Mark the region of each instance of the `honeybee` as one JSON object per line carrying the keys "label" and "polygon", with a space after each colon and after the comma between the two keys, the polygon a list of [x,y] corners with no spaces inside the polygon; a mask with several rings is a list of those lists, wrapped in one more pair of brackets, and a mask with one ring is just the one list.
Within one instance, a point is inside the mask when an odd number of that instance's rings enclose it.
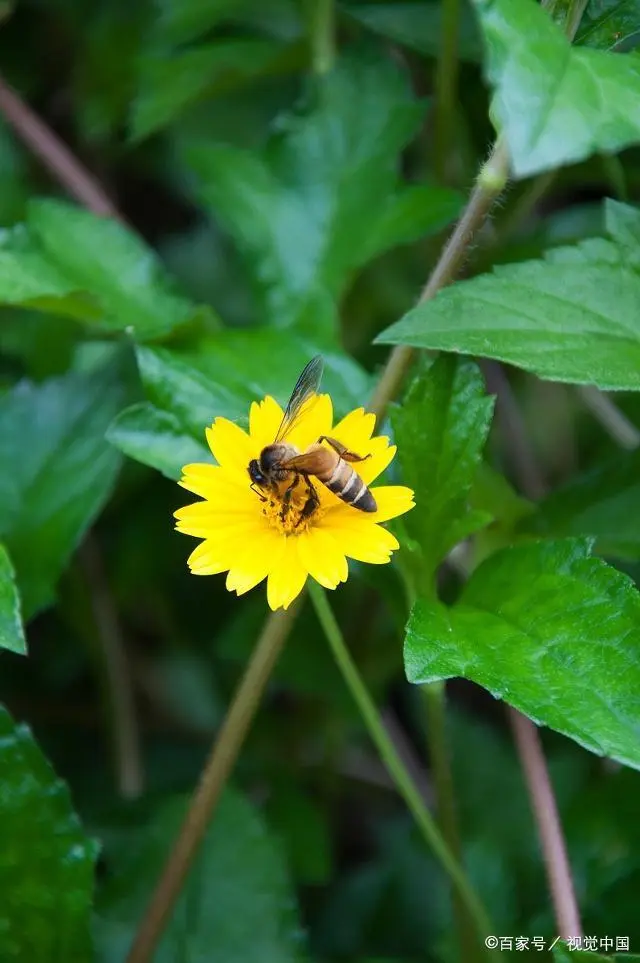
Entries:
{"label": "honeybee", "polygon": [[[351,451],[335,438],[322,436],[304,452],[285,440],[318,391],[323,371],[323,360],[317,355],[305,366],[294,388],[273,443],[264,447],[258,459],[252,459],[248,465],[251,487],[263,501],[268,499],[262,492],[270,492],[282,499],[281,518],[285,518],[290,506],[292,495],[301,482],[306,488],[306,500],[294,527],[312,516],[319,504],[319,497],[312,481],[312,477],[320,482],[347,504],[360,511],[373,512],[378,508],[373,495],[351,464],[367,460],[370,455],[361,456]],[[282,491],[282,484],[287,481],[291,483]]]}

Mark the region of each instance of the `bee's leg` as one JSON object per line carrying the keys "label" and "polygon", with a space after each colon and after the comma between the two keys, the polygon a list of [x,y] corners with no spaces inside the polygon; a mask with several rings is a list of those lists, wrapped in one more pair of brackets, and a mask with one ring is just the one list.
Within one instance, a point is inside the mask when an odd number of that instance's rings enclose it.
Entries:
{"label": "bee's leg", "polygon": [[306,478],[307,499],[297,520],[294,527],[297,527],[305,519],[309,518],[316,510],[320,502],[319,497],[308,475]]}
{"label": "bee's leg", "polygon": [[361,456],[351,451],[339,441],[328,436],[322,436],[318,439],[319,443],[326,441],[338,454],[341,458],[348,462],[360,462],[372,457],[370,453],[364,456]]}
{"label": "bee's leg", "polygon": [[252,484],[251,482],[250,489],[256,493],[262,502],[264,502],[268,501],[268,498],[264,495],[262,493],[256,486],[253,482]]}
{"label": "bee's leg", "polygon": [[293,479],[288,487],[284,492],[282,498],[281,520],[284,521],[289,509],[292,495],[294,490],[298,484],[300,479],[300,476],[298,472],[293,472]]}

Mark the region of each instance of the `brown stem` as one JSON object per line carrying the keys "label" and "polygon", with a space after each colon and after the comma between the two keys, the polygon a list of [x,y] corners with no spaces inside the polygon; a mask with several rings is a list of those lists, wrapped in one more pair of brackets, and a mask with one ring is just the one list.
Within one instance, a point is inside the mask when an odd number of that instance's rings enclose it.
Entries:
{"label": "brown stem", "polygon": [[0,77],[0,111],[8,122],[12,125],[21,139],[38,158],[70,195],[96,214],[121,220],[119,213],[108,197],[100,184],[83,166],[66,146],[14,91]]}
{"label": "brown stem", "polygon": [[127,963],[149,963],[210,821],[220,795],[235,762],[273,668],[296,617],[299,605],[295,604],[286,611],[279,610],[269,615],[204,768],[181,828],[139,927],[127,958]]}
{"label": "brown stem", "polygon": [[[467,205],[443,251],[420,296],[418,303],[423,303],[434,297],[440,289],[453,281],[464,263],[470,248],[484,224],[493,205],[505,186],[508,175],[508,156],[505,145],[498,141],[481,171]],[[370,408],[381,421],[391,399],[397,395],[410,367],[416,352],[412,347],[402,345],[394,347],[372,397]]]}
{"label": "brown stem", "polygon": [[144,783],[140,738],[135,709],[134,699],[122,630],[105,575],[99,548],[93,536],[89,534],[80,550],[79,554],[86,575],[102,656],[106,686],[106,695],[109,706],[109,721],[112,734],[117,783],[121,796],[130,799],[137,798],[142,792]]}
{"label": "brown stem", "polygon": [[624,449],[633,450],[640,447],[640,431],[613,402],[609,396],[592,386],[578,386],[577,392],[585,405],[613,439]]}
{"label": "brown stem", "polygon": [[[580,916],[559,813],[538,732],[533,722],[510,706],[508,714],[530,797],[537,828],[559,935],[565,939],[582,935]],[[489,385],[497,393],[497,411],[502,415],[507,437],[513,446],[514,466],[522,491],[528,498],[537,499],[544,494],[546,487],[544,478],[528,443],[525,427],[504,371],[497,363],[485,365]]]}
{"label": "brown stem", "polygon": [[520,757],[538,829],[559,934],[564,940],[581,936],[582,928],[574,886],[559,814],[538,732],[534,724],[515,709],[509,708],[508,715]]}

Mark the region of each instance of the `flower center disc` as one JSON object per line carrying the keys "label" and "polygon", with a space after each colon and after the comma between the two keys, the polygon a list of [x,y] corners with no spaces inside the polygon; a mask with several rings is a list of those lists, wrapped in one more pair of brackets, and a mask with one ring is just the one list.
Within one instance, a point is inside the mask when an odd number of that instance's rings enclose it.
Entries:
{"label": "flower center disc", "polygon": [[287,506],[285,503],[284,492],[277,496],[272,493],[268,494],[268,500],[262,503],[261,510],[271,527],[275,528],[280,534],[289,535],[298,535],[302,534],[315,525],[324,511],[319,505],[311,515],[303,518],[303,513],[309,497],[304,489],[299,492],[293,491]]}

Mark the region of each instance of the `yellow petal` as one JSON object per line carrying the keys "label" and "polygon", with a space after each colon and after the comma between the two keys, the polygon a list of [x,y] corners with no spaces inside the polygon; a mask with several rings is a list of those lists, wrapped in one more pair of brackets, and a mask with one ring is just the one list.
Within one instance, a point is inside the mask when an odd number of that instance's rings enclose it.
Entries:
{"label": "yellow petal", "polygon": [[351,412],[335,425],[330,434],[357,454],[366,455],[370,449],[369,443],[376,423],[376,419],[374,413],[368,413],[361,407]]}
{"label": "yellow petal", "polygon": [[404,486],[381,486],[371,489],[377,504],[377,511],[370,516],[371,520],[375,522],[385,521],[405,513],[415,506],[413,490]]}
{"label": "yellow petal", "polygon": [[236,510],[229,509],[212,508],[210,503],[205,501],[183,507],[174,513],[177,520],[175,528],[179,532],[201,538],[218,537],[218,533],[253,528],[257,529],[260,523],[260,516],[254,512],[244,508]]}
{"label": "yellow petal", "polygon": [[212,426],[206,429],[206,436],[211,451],[219,465],[228,470],[240,473],[246,478],[249,461],[260,453],[256,446],[247,433],[236,424],[225,418],[220,417],[215,419]]}
{"label": "yellow petal", "polygon": [[371,484],[389,465],[396,453],[396,446],[388,444],[388,438],[385,436],[379,436],[369,441],[369,451],[371,455],[366,461],[354,465],[358,473],[367,485]]}
{"label": "yellow petal", "polygon": [[275,531],[266,529],[260,536],[245,544],[242,550],[235,558],[226,580],[226,588],[230,591],[234,591],[239,595],[246,593],[266,578],[272,568],[274,557],[277,557],[282,536]]}
{"label": "yellow petal", "polygon": [[298,548],[301,562],[304,567],[314,579],[326,588],[333,589],[341,582],[347,581],[348,573],[348,566],[345,556],[338,543],[329,532],[317,527],[310,529],[297,538]]}
{"label": "yellow petal", "polygon": [[228,554],[225,547],[216,543],[206,540],[199,544],[189,557],[187,561],[192,574],[197,575],[209,575],[218,574],[225,571],[229,568],[229,563]]}
{"label": "yellow petal", "polygon": [[298,553],[296,537],[284,537],[273,560],[273,564],[268,576],[267,587],[267,600],[271,609],[275,610],[281,607],[286,609],[302,590],[307,578],[307,571],[302,564]]}
{"label": "yellow petal", "polygon": [[286,441],[302,451],[316,442],[321,435],[330,435],[333,416],[332,401],[328,394],[314,395],[305,405],[303,412],[291,431],[286,436]]}
{"label": "yellow petal", "polygon": [[260,402],[253,402],[250,411],[249,427],[251,439],[258,451],[273,442],[275,438],[283,417],[283,411],[278,403],[271,396],[267,396]]}
{"label": "yellow petal", "polygon": [[344,523],[331,530],[331,534],[335,537],[346,556],[364,562],[375,564],[382,564],[389,561],[393,550],[398,548],[399,544],[395,536],[381,526],[373,524],[364,517],[362,521]]}

